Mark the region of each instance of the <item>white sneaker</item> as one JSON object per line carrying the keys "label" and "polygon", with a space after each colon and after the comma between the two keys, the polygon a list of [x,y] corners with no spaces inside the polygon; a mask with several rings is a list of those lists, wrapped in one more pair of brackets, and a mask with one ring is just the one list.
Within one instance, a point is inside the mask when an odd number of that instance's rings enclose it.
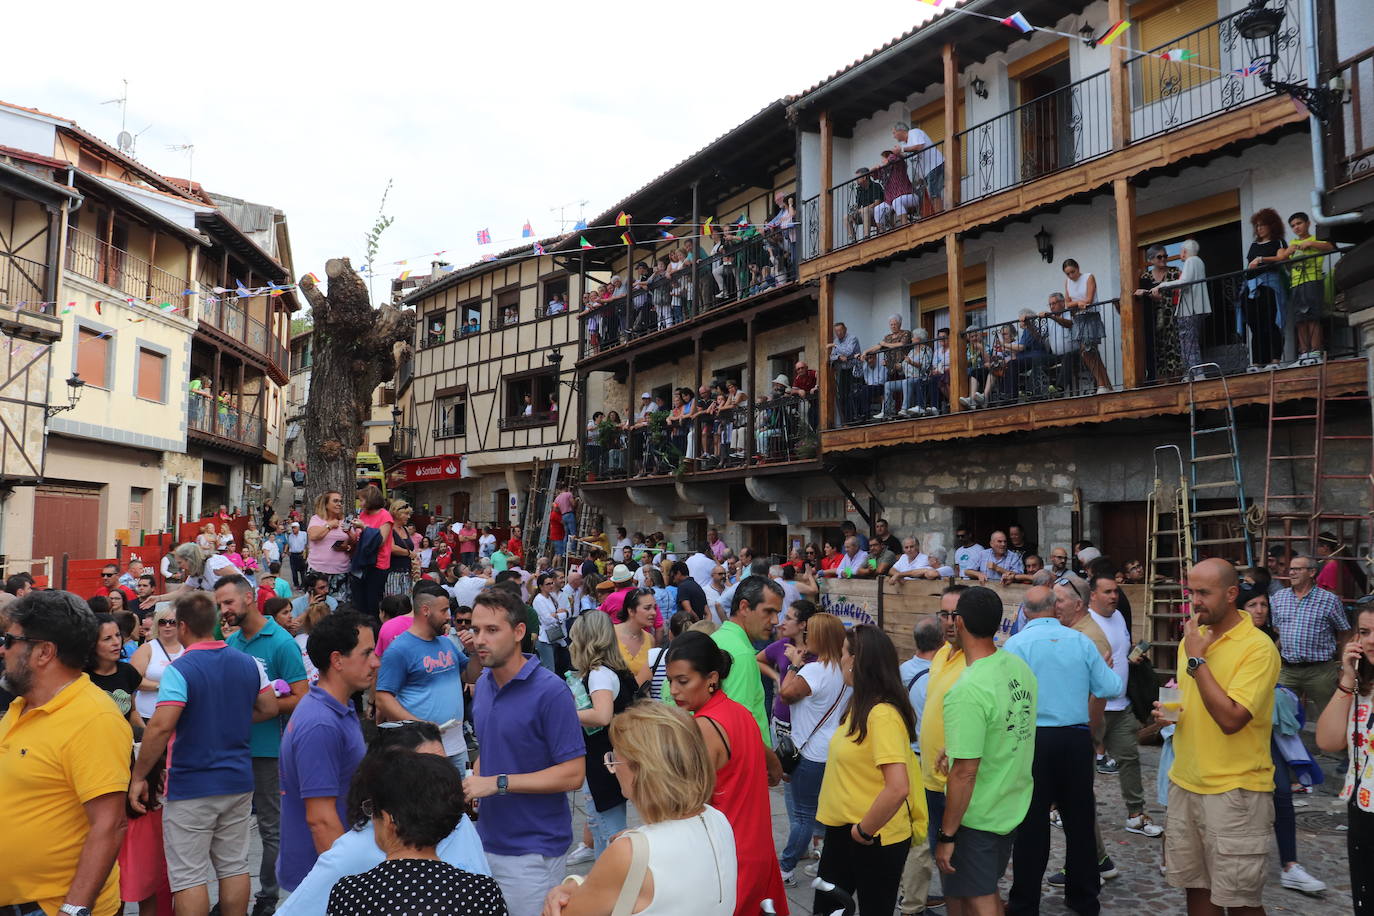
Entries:
{"label": "white sneaker", "polygon": [[1153,823],[1147,814],[1142,813],[1133,817],[1129,817],[1125,824],[1125,831],[1156,839],[1164,833],[1164,829]]}
{"label": "white sneaker", "polygon": [[940,412],[939,408],[934,406],[925,408],[925,416],[938,416]]}
{"label": "white sneaker", "polygon": [[781,873],[783,884],[787,887],[794,887],[798,884],[795,875],[795,870],[783,870]]}
{"label": "white sneaker", "polygon": [[1050,825],[1055,828],[1062,830],[1063,826],[1062,819],[1057,809],[1052,809],[1049,816]]}
{"label": "white sneaker", "polygon": [[1098,395],[1102,395],[1110,393],[1111,389],[1106,386],[1098,386],[1095,393]]}
{"label": "white sneaker", "polygon": [[1310,894],[1318,894],[1327,890],[1327,884],[1313,877],[1299,863],[1294,863],[1281,872],[1281,883],[1283,887]]}
{"label": "white sneaker", "polygon": [[566,865],[582,864],[594,861],[595,857],[594,850],[580,842],[577,847],[566,857]]}
{"label": "white sneaker", "polygon": [[984,406],[987,402],[987,396],[984,394],[976,391],[972,396],[975,403],[980,407]]}
{"label": "white sneaker", "polygon": [[975,409],[976,400],[972,397],[959,397],[959,403],[967,410]]}
{"label": "white sneaker", "polygon": [[816,876],[818,872],[819,860],[819,855],[816,862],[803,867],[803,872],[809,876]]}

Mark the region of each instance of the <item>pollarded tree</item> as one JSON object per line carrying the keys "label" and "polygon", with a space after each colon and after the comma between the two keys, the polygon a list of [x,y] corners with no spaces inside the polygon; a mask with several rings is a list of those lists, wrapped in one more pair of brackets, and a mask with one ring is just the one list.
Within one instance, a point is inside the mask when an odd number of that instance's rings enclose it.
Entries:
{"label": "pollarded tree", "polygon": [[373,309],[366,285],[345,257],[327,261],[328,292],[324,294],[309,275],[297,284],[311,306],[313,322],[313,359],[304,426],[307,468],[307,507],[321,491],[338,490],[345,495],[345,506],[350,508],[355,490],[357,452],[363,441],[364,421],[369,418],[372,395],[377,385],[392,379],[396,372],[395,344],[412,339],[415,321],[413,312],[388,305]]}

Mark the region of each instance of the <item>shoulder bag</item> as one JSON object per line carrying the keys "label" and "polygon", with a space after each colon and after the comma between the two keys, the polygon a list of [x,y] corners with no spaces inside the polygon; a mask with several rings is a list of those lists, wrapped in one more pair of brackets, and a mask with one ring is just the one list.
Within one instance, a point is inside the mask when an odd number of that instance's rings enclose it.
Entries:
{"label": "shoulder bag", "polygon": [[845,685],[841,685],[841,689],[835,700],[807,738],[800,746],[796,746],[790,734],[779,735],[775,747],[775,752],[779,759],[783,771],[788,774],[792,773],[800,763],[803,749],[821,728],[845,697],[846,691]]}

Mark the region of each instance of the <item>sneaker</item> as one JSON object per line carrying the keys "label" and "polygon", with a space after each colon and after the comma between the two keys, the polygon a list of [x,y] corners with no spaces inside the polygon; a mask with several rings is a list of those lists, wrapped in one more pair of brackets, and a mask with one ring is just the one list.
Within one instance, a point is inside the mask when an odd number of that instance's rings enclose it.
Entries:
{"label": "sneaker", "polygon": [[586,863],[594,861],[595,857],[594,850],[580,842],[577,847],[566,857],[566,865],[573,865]]}
{"label": "sneaker", "polygon": [[1108,755],[1104,754],[1096,757],[1096,769],[1099,774],[1108,775],[1116,775],[1119,771],[1119,763]]}
{"label": "sneaker", "polygon": [[793,887],[797,886],[797,880],[795,876],[795,869],[793,870],[782,870],[781,873],[783,884],[787,887]]}
{"label": "sneaker", "polygon": [[1293,863],[1281,872],[1281,883],[1283,887],[1309,894],[1318,894],[1327,890],[1327,884],[1313,877],[1299,863]]}
{"label": "sneaker", "polygon": [[945,896],[927,896],[925,906],[927,910],[945,907]]}
{"label": "sneaker", "polygon": [[806,875],[814,877],[818,874],[819,860],[809,865],[803,867],[803,871]]}
{"label": "sneaker", "polygon": [[1128,817],[1125,824],[1125,831],[1156,839],[1164,833],[1164,829],[1153,823],[1147,814],[1142,813],[1133,817]]}
{"label": "sneaker", "polygon": [[1250,365],[1245,370],[1247,374],[1255,374],[1263,371],[1263,367],[1256,365]]}
{"label": "sneaker", "polygon": [[[1065,869],[1062,867],[1046,879],[1046,883],[1053,887],[1061,890],[1065,888],[1067,883],[1067,877]],[[1099,878],[1099,887],[1105,884],[1105,878],[1100,871]],[[1113,876],[1119,874],[1113,865]],[[1109,862],[1109,856],[1103,860]]]}
{"label": "sneaker", "polygon": [[872,415],[872,419],[880,421],[890,418],[885,414],[881,412],[876,414]]}
{"label": "sneaker", "polygon": [[1106,386],[1098,386],[1095,393],[1098,395],[1102,395],[1110,393],[1111,389]]}
{"label": "sneaker", "polygon": [[1108,854],[1099,861],[1099,873],[1102,879],[1113,879],[1119,876],[1120,872]]}
{"label": "sneaker", "polygon": [[268,899],[258,898],[251,912],[251,916],[273,916],[276,909],[276,902]]}
{"label": "sneaker", "polygon": [[961,397],[958,399],[960,404],[967,410],[975,409],[976,405],[975,398],[970,396],[968,397]]}
{"label": "sneaker", "polygon": [[980,392],[974,392],[972,396],[975,403],[980,407],[986,405],[988,401],[987,395]]}
{"label": "sneaker", "polygon": [[1313,794],[1313,786],[1298,783],[1291,785],[1291,794]]}
{"label": "sneaker", "polygon": [[940,413],[940,408],[931,406],[925,409],[925,416],[938,416]]}
{"label": "sneaker", "polygon": [[1055,828],[1062,830],[1063,826],[1062,819],[1057,809],[1052,809],[1049,816],[1050,825]]}

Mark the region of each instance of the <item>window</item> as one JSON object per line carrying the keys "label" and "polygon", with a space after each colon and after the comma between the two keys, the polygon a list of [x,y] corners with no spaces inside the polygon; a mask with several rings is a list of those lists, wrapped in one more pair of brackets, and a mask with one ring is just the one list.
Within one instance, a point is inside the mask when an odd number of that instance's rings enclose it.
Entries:
{"label": "window", "polygon": [[426,314],[423,324],[423,347],[431,347],[440,345],[446,342],[447,323],[448,315],[446,311],[437,311]]}
{"label": "window", "polygon": [[711,378],[714,381],[718,380],[723,383],[727,381],[734,381],[737,387],[742,387],[742,380],[744,372],[746,368],[746,364],[739,364],[717,368],[713,370]]}
{"label": "window", "polygon": [[494,321],[498,322],[496,326],[501,327],[517,324],[519,320],[519,307],[520,291],[517,287],[498,292],[495,299],[495,314]]}
{"label": "window", "polygon": [[1162,59],[1156,54],[1147,54],[1137,62],[1132,81],[1133,102],[1138,105],[1151,103],[1218,78],[1221,67],[1220,41],[1221,29],[1208,27],[1218,19],[1218,0],[1147,0],[1131,6],[1129,16],[1134,25],[1137,47],[1148,52],[1168,46],[1192,52],[1194,56],[1188,63],[1180,64]]}
{"label": "window", "polygon": [[167,398],[167,354],[141,346],[138,350],[138,360],[136,371],[135,389],[137,397],[150,401],[165,402]]}
{"label": "window", "polygon": [[311,368],[313,361],[312,337],[307,336],[292,345],[290,357],[290,370],[292,374]]}
{"label": "window", "polygon": [[[912,311],[916,318],[916,326],[923,327],[932,339],[938,329],[949,327],[948,275],[942,274],[910,284],[909,292]],[[982,325],[982,315],[974,313],[986,309],[987,293],[987,264],[965,265],[963,273],[965,309],[969,326]]]}
{"label": "window", "polygon": [[796,362],[803,358],[803,349],[798,349],[774,355],[769,357],[769,382],[781,374],[791,380],[794,374]]}
{"label": "window", "polygon": [[455,311],[455,323],[461,314],[462,325],[455,328],[455,336],[462,337],[481,332],[481,305],[480,301],[475,300],[459,306]]}
{"label": "window", "polygon": [[542,290],[536,313],[538,317],[545,317],[551,315],[564,313],[568,311],[568,303],[569,283],[567,275],[546,279],[542,285]]}
{"label": "window", "polygon": [[505,426],[534,425],[551,422],[556,418],[557,374],[552,371],[541,371],[506,379],[503,419]]}
{"label": "window", "polygon": [[112,332],[81,326],[78,330],[76,346],[75,370],[87,384],[100,388],[109,389],[113,363]]}
{"label": "window", "polygon": [[467,395],[465,390],[458,393],[445,396],[436,400],[436,427],[434,432],[435,438],[444,438],[457,437],[466,435],[467,406]]}

